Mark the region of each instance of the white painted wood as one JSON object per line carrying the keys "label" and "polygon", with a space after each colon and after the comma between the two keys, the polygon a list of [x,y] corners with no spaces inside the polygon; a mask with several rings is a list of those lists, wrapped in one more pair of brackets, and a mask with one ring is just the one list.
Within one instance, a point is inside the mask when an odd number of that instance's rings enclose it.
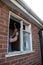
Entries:
{"label": "white painted wood", "polygon": [[43,27],[43,25],[33,16],[28,12],[27,11],[27,10],[20,5],[16,0],[10,0],[10,1],[23,11],[34,20],[37,22],[35,23],[37,23],[41,26]]}
{"label": "white painted wood", "polygon": [[31,51],[33,50],[32,47],[32,34],[31,23],[29,27],[30,29],[30,45],[31,49],[30,47]]}
{"label": "white painted wood", "polygon": [[[9,20],[10,22],[10,17],[11,15],[19,20],[20,20],[20,26],[21,24],[20,33],[20,51],[23,51],[23,31],[28,32],[30,35],[30,51],[32,51],[32,35],[31,24],[27,22],[27,21],[15,14],[10,11],[9,16]],[[26,23],[26,30],[23,30],[23,22]],[[8,30],[9,30],[9,29],[8,28]],[[9,34],[8,33],[8,35],[9,35]],[[17,52],[17,51],[16,50],[16,52]]]}
{"label": "white painted wood", "polygon": [[21,25],[20,32],[20,50],[23,51],[23,21],[21,21]]}
{"label": "white painted wood", "polygon": [[14,52],[8,53],[4,56],[7,57],[18,56],[18,55],[27,54],[34,53],[36,51],[21,51],[23,52],[20,51],[18,52]]}
{"label": "white painted wood", "polygon": [[43,35],[43,30],[42,32],[42,37]]}

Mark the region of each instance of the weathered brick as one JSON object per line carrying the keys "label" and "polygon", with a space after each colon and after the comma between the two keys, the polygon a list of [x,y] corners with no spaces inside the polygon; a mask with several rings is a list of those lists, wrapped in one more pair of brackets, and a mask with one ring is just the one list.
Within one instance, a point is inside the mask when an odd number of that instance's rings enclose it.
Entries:
{"label": "weathered brick", "polygon": [[[29,22],[31,22],[30,20],[29,20],[21,13],[15,9],[14,11],[13,9],[9,7],[5,4],[2,2],[0,2],[0,65],[41,65],[42,64],[41,59],[41,54],[40,47],[39,34],[38,36],[39,28],[37,26],[32,23],[31,23],[32,25],[32,43],[33,49],[35,52],[34,53],[21,55],[19,56],[6,58],[5,56],[7,52],[8,38],[8,28],[9,24],[8,26],[9,20],[8,22],[9,15],[9,11],[12,11],[19,16],[23,18]],[[1,60],[1,58],[2,58],[2,59]],[[3,58],[4,58],[4,59],[3,60]],[[10,62],[10,63],[9,64],[9,62]]]}
{"label": "weathered brick", "polygon": [[1,65],[10,65],[10,63],[8,62],[6,63],[0,64]]}

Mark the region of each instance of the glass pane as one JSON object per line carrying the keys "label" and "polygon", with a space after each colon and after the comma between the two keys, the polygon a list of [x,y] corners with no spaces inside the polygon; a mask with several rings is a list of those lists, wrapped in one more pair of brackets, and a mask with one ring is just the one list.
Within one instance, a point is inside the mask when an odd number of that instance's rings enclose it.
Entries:
{"label": "glass pane", "polygon": [[23,49],[24,51],[29,50],[30,50],[30,34],[26,32],[23,32]]}

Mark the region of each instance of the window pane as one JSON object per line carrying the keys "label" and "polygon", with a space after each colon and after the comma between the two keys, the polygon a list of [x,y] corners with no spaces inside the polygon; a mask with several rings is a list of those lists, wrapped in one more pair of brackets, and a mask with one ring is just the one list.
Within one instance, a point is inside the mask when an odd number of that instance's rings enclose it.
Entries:
{"label": "window pane", "polygon": [[23,32],[23,49],[24,51],[29,50],[30,50],[30,34],[27,32]]}

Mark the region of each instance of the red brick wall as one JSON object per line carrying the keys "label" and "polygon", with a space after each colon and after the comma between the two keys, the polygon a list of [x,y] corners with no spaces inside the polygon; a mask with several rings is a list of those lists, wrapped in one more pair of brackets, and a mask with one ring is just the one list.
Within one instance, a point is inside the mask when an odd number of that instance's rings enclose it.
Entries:
{"label": "red brick wall", "polygon": [[[41,59],[40,46],[39,35],[38,34],[39,28],[33,24],[32,25],[32,40],[33,44],[32,42],[33,48],[33,49],[35,52],[28,54],[18,56],[10,57],[6,58],[5,56],[7,52],[7,47],[8,49],[7,45],[8,47],[8,25],[9,21],[8,20],[9,16],[9,12],[10,10],[22,17],[26,19],[25,17],[20,14],[22,13],[17,12],[17,11],[12,9],[6,5],[4,3],[0,2],[0,65],[41,65]],[[28,19],[28,21],[29,21],[29,20]]]}

